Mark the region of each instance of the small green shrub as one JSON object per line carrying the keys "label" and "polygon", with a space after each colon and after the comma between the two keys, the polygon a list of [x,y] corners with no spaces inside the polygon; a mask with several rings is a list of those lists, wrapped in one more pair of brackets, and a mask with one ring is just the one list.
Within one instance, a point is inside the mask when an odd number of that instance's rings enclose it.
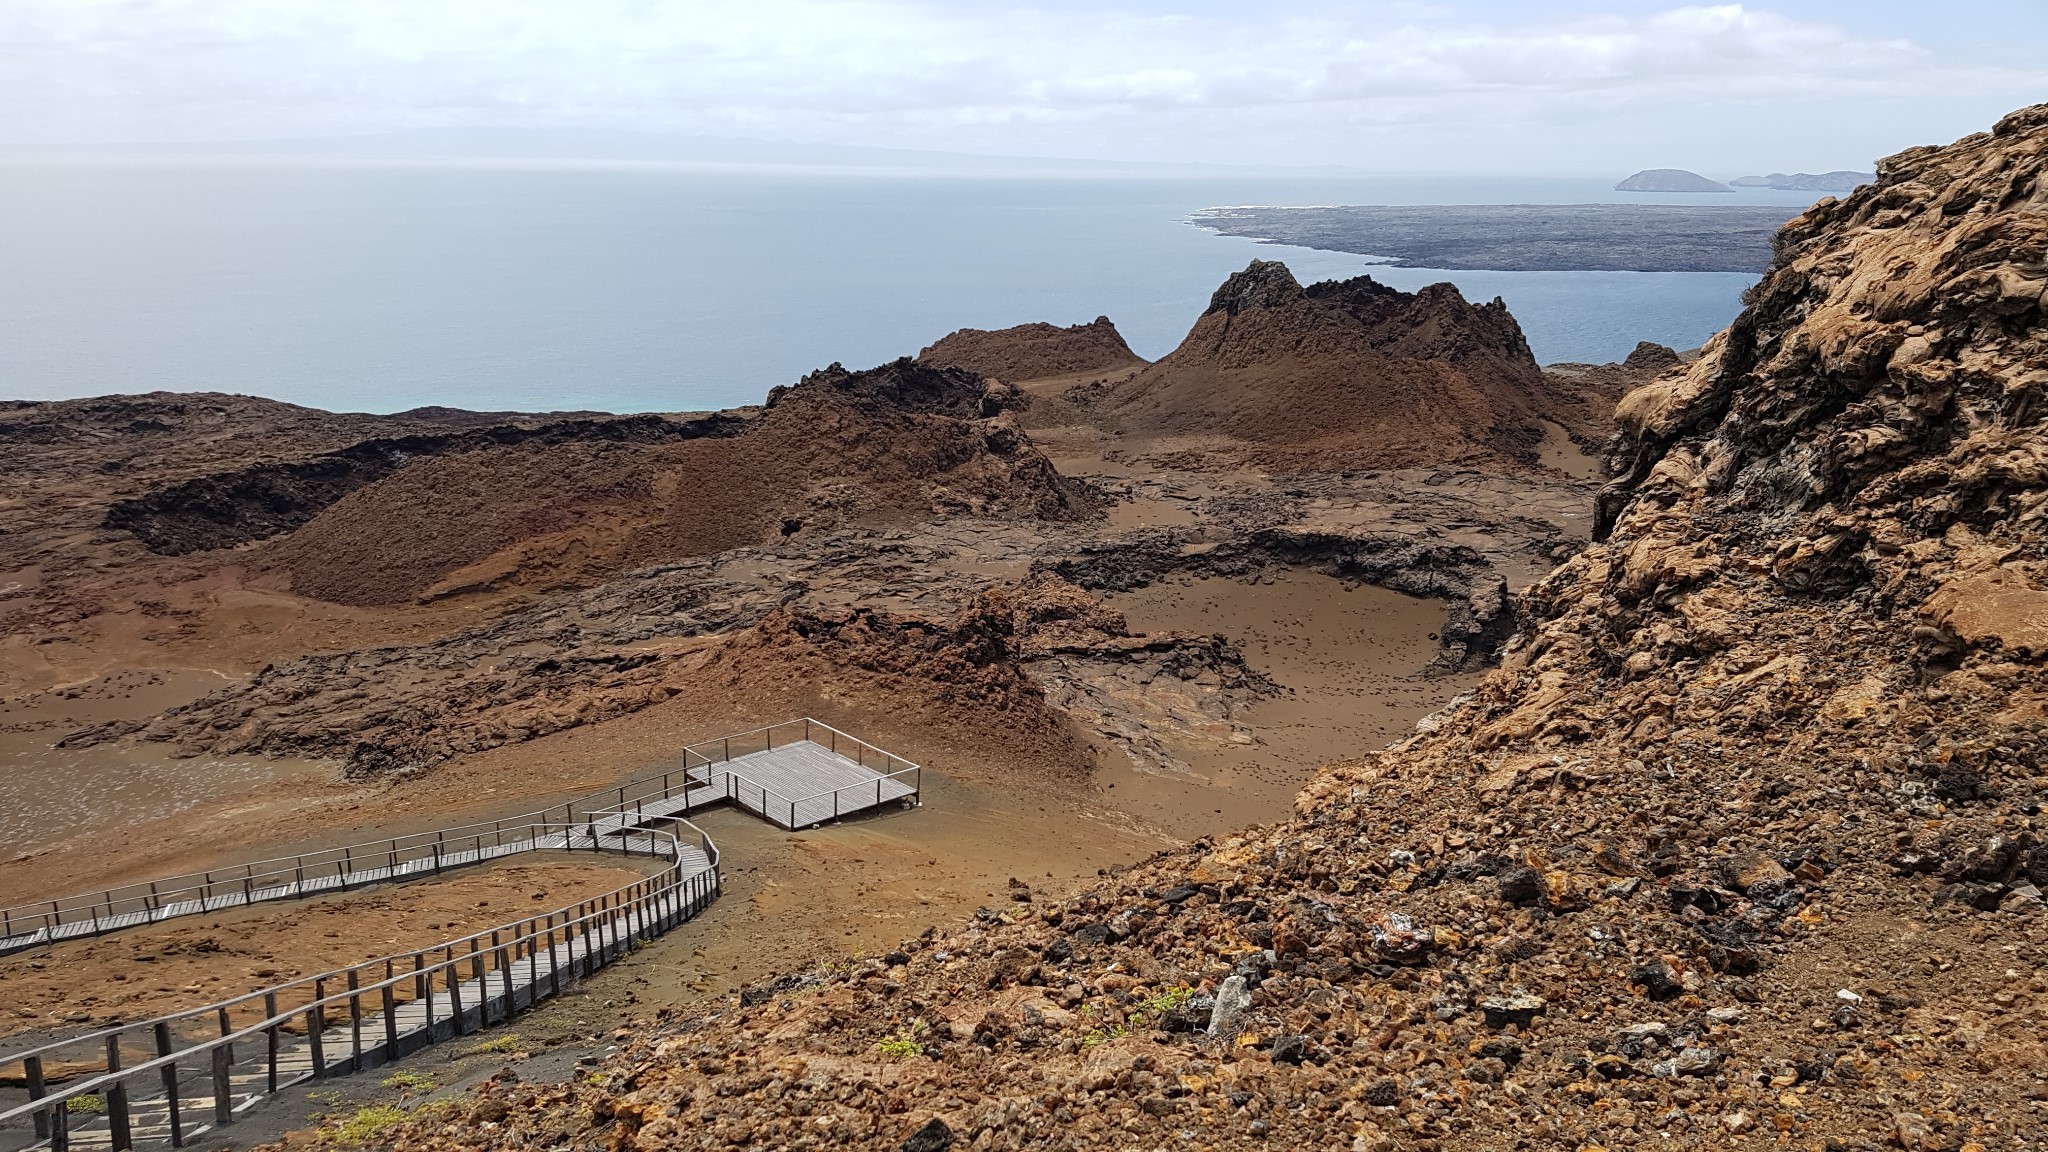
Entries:
{"label": "small green shrub", "polygon": [[382,1080],[383,1086],[409,1092],[423,1093],[433,1091],[439,1084],[432,1076],[422,1073],[407,1071],[398,1071]]}
{"label": "small green shrub", "polygon": [[74,1115],[97,1115],[106,1113],[107,1107],[105,1099],[97,1095],[79,1095],[65,1100],[65,1112]]}
{"label": "small green shrub", "polygon": [[1084,1035],[1082,1042],[1084,1047],[1093,1047],[1114,1039],[1120,1038],[1128,1034],[1128,1030],[1123,1024],[1114,1024],[1106,1027],[1091,1030]]}
{"label": "small green shrub", "polygon": [[897,1033],[878,1042],[877,1049],[884,1055],[899,1059],[910,1059],[922,1055],[924,1050],[920,1037],[928,1030],[928,1026],[922,1019],[913,1021],[901,1029]]}
{"label": "small green shrub", "polygon": [[330,1143],[363,1144],[378,1138],[390,1129],[407,1120],[408,1113],[400,1108],[388,1105],[374,1105],[361,1108],[351,1116],[337,1125],[322,1129],[320,1135],[322,1140]]}
{"label": "small green shrub", "polygon": [[1133,1018],[1154,1017],[1162,1016],[1187,1004],[1194,994],[1193,987],[1183,985],[1163,990],[1140,1001],[1134,1009]]}

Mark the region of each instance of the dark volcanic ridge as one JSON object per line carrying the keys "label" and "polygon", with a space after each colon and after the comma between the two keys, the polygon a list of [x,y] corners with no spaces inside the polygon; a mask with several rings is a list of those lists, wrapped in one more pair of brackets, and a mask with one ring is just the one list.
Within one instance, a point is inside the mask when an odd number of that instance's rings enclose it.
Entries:
{"label": "dark volcanic ridge", "polygon": [[1259,207],[1211,208],[1193,216],[1192,223],[1218,233],[1272,243],[1383,257],[1397,267],[1516,271],[1666,271],[1762,273],[1770,262],[1772,234],[1801,210],[1782,206],[1582,205],[1551,205]]}
{"label": "dark volcanic ridge", "polygon": [[635,567],[789,536],[836,522],[951,515],[1085,519],[1096,515],[1084,488],[1059,475],[1008,415],[1016,395],[974,373],[902,361],[855,373],[836,365],[774,390],[763,408],[681,418],[653,415],[493,426],[462,431],[377,437],[293,459],[267,459],[188,479],[114,502],[102,521],[164,556],[244,547],[237,560],[257,572],[279,573],[300,594],[343,604],[379,605],[525,587],[583,586]]}
{"label": "dark volcanic ridge", "polygon": [[191,480],[112,505],[103,526],[132,533],[154,553],[172,555],[236,546],[290,532],[342,498],[422,459],[519,446],[549,447],[578,443],[654,444],[736,434],[743,422],[726,414],[677,421],[659,415],[585,418],[534,424],[495,423],[492,414],[437,408],[416,410],[397,416],[470,429],[446,434],[420,434],[364,440],[341,449],[300,460],[268,462]]}

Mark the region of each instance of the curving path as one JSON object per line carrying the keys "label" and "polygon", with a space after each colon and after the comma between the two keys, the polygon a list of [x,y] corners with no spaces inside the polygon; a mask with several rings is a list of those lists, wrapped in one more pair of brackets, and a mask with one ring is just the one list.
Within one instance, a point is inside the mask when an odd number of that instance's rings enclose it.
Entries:
{"label": "curving path", "polygon": [[689,747],[674,768],[525,818],[448,829],[250,864],[0,911],[0,954],[230,908],[414,879],[527,852],[594,851],[661,860],[660,873],[604,896],[424,950],[388,956],[183,1012],[77,1036],[0,1057],[0,1149],[99,1147],[122,1150],[140,1143],[182,1143],[222,1126],[287,1085],[385,1064],[428,1045],[507,1021],[702,911],[719,894],[718,848],[686,815],[714,804],[731,803],[785,828],[805,827],[893,802],[915,805],[922,769],[816,720],[802,719]]}

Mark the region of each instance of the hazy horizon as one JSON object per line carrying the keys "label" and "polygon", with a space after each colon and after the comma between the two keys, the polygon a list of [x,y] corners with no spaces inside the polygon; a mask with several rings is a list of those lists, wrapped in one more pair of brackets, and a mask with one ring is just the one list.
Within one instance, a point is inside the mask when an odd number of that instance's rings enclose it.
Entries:
{"label": "hazy horizon", "polygon": [[1581,0],[1328,3],[1297,0],[1251,9],[1204,0],[937,4],[906,0],[768,0],[744,7],[606,0],[571,6],[528,0],[485,5],[374,0],[338,7],[307,0],[224,0],[204,5],[118,0],[16,0],[0,13],[0,145],[13,149],[302,142],[426,132],[640,134],[785,148],[874,150],[1088,165],[1181,165],[1399,173],[1606,174],[1669,166],[1725,176],[1780,171],[1867,170],[1874,159],[1911,145],[1946,143],[2048,94],[2048,6],[2029,0],[1959,0],[1936,8],[1903,0],[1796,0],[1710,5]]}
{"label": "hazy horizon", "polygon": [[[342,164],[680,166],[769,171],[813,169],[834,174],[858,173],[1044,177],[1203,178],[1225,175],[1451,177],[1481,174],[1457,169],[1394,171],[1335,164],[1304,166],[1194,162],[1100,160],[1077,157],[870,147],[612,128],[595,129],[477,126],[272,138],[148,142],[124,141],[30,145],[0,143],[0,161],[99,161],[207,163]],[[1630,174],[1612,169],[1526,173],[1488,169],[1487,175],[1606,179]],[[1721,179],[1772,172],[1836,170],[1781,164],[1752,170],[1701,173]],[[1876,158],[1851,170],[1871,172]]]}

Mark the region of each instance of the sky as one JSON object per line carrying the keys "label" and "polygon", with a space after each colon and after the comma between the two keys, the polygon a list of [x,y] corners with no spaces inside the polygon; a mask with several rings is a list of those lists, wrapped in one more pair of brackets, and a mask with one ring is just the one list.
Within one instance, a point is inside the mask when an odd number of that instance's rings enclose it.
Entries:
{"label": "sky", "polygon": [[1041,0],[1033,5],[965,0],[0,0],[0,146],[255,140],[456,128],[618,129],[827,144],[1105,160],[1357,168],[1389,172],[1605,173],[1674,165],[1722,177],[1772,170],[1867,169],[1876,156],[1981,130],[2011,108],[2048,99],[2048,0],[1787,0],[1695,5],[1626,0],[1465,0],[1345,3],[1304,0]]}

